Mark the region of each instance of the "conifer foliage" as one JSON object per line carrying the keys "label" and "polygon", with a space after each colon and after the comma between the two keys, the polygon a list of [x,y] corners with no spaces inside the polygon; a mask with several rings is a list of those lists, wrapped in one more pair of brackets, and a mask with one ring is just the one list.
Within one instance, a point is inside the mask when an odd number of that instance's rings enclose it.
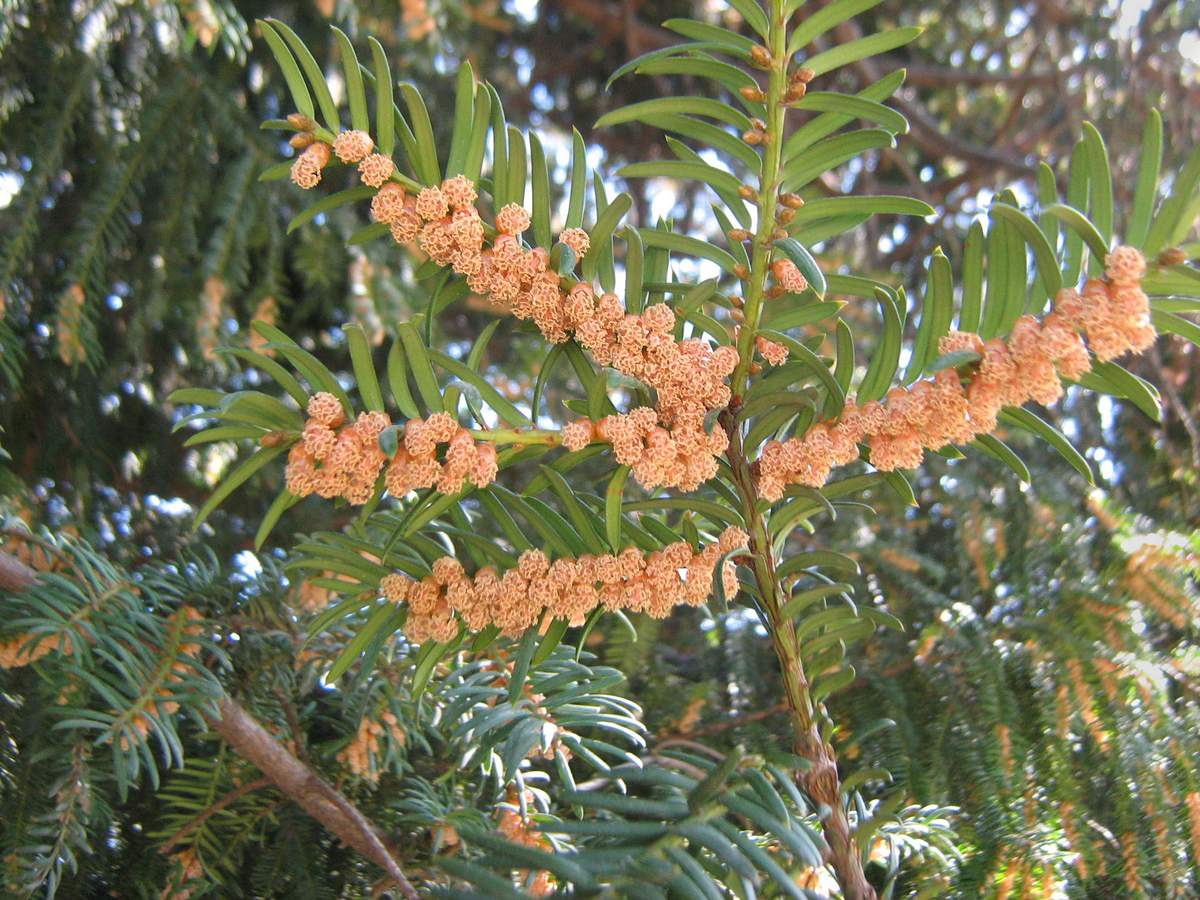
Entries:
{"label": "conifer foliage", "polygon": [[[543,141],[507,123],[501,93],[463,64],[448,108],[432,107],[416,84],[397,80],[382,44],[331,32],[337,60],[321,60],[285,21],[255,23],[287,84],[292,104],[262,126],[288,137],[289,159],[230,163],[236,182],[287,181],[305,204],[286,228],[301,235],[324,215],[361,209],[351,246],[379,243],[412,265],[425,305],[381,348],[357,324],[344,327],[348,379],[272,322],[256,321],[252,347],[216,348],[260,373],[240,391],[184,387],[172,394],[188,444],[234,443],[245,451],[197,511],[197,526],[252,478],[280,485],[256,532],[256,551],[302,501],[327,523],[247,574],[197,556],[126,571],[77,540],[21,534],[30,576],[11,585],[0,663],[22,729],[52,729],[65,749],[45,768],[29,756],[32,734],[8,734],[2,770],[24,802],[5,821],[5,881],[14,892],[55,891],[110,834],[134,827],[156,843],[163,895],[343,896],[375,888],[404,896],[848,897],[966,895],[1183,896],[1196,889],[1200,819],[1188,630],[1196,612],[1189,547],[1126,540],[1100,568],[1120,581],[1106,597],[1060,587],[1072,575],[1047,535],[1024,589],[1054,597],[998,634],[966,604],[939,603],[947,568],[916,551],[816,543],[838,510],[864,514],[890,494],[915,503],[909,475],[931,459],[983,456],[1031,482],[1030,464],[1012,446],[1033,437],[1090,480],[1089,461],[1062,431],[1030,409],[1086,390],[1159,415],[1157,388],[1121,365],[1163,339],[1199,343],[1200,275],[1183,250],[1200,198],[1200,150],[1177,172],[1161,173],[1161,119],[1148,117],[1131,209],[1118,211],[1103,137],[1085,126],[1061,193],[1052,168],[1041,164],[1036,197],[1003,191],[967,233],[961,260],[933,252],[912,315],[906,291],[823,258],[825,243],[883,215],[904,229],[938,211],[909,196],[838,194],[820,179],[872,148],[894,145],[909,126],[888,101],[905,80],[900,70],[858,95],[837,91],[837,70],[906,45],[920,30],[903,27],[833,44],[832,31],[874,3],[732,0],[742,30],[678,18],[664,24],[684,40],[629,62],[612,75],[689,76],[705,94],[655,97],[606,114],[596,126],[661,128],[671,155],[600,174],[574,132],[566,184],[552,186]],[[699,739],[657,738],[594,638],[625,631],[627,640],[688,609],[760,632],[774,657],[769,676],[783,702],[783,736],[763,746],[715,750]],[[603,176],[698,182],[721,240],[630,219],[633,200]],[[486,364],[493,347],[517,340],[540,347],[532,373],[500,372]],[[68,290],[61,315],[80,320],[61,356],[87,356],[87,311]],[[897,678],[874,659],[919,635],[914,674]],[[491,320],[466,340],[447,321],[468,302]],[[122,813],[138,790],[161,797],[152,825]],[[78,257],[80,291],[103,263],[103,240]],[[976,703],[929,715],[925,698],[969,694]],[[507,381],[526,373],[531,390],[513,392]],[[1116,791],[1114,814],[1095,794]]]}

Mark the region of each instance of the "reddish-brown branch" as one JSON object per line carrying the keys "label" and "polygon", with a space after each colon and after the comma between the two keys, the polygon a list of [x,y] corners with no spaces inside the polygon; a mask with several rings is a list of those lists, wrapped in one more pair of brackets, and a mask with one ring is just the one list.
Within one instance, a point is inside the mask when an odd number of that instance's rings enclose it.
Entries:
{"label": "reddish-brown branch", "polygon": [[1076,24],[1081,18],[1081,14],[1068,8],[1056,0],[1036,0],[1035,4],[1038,8],[1039,15],[1055,25],[1063,26]]}
{"label": "reddish-brown branch", "polygon": [[[217,715],[209,718],[209,725],[242,757],[260,770],[264,777],[242,786],[208,809],[172,838],[163,851],[175,845],[206,818],[250,791],[271,783],[342,841],[384,870],[407,900],[419,900],[419,896],[386,846],[377,829],[350,800],[326,782],[306,764],[293,755],[234,700],[226,696],[217,701]],[[10,554],[0,552],[0,589],[16,592],[25,591],[36,582],[37,572]]]}
{"label": "reddish-brown branch", "polygon": [[234,700],[224,696],[217,704],[217,715],[210,720],[212,726],[239,755],[257,767],[270,781],[308,814],[349,846],[384,870],[407,900],[418,900],[418,895],[387,848],[377,829],[352,802],[291,753]]}
{"label": "reddish-brown branch", "polygon": [[33,585],[37,578],[37,572],[13,555],[6,553],[0,553],[0,590],[15,592],[24,591]]}
{"label": "reddish-brown branch", "polygon": [[[891,101],[908,118],[911,128],[909,138],[924,152],[935,157],[951,156],[967,162],[980,163],[1024,173],[1034,170],[1034,166],[1024,159],[983,146],[968,143],[943,133],[937,121],[923,105],[899,93]],[[865,59],[852,64],[852,68],[864,83],[876,82],[883,74],[882,68],[872,59]],[[835,26],[834,33],[839,43],[847,43],[864,37],[862,29],[853,19]]]}
{"label": "reddish-brown branch", "polygon": [[627,49],[632,53],[658,49],[683,41],[678,35],[656,26],[639,21],[625,5],[601,0],[558,0],[561,6],[594,26],[600,35],[610,40],[623,39],[627,41]]}
{"label": "reddish-brown branch", "polygon": [[1069,74],[1069,71],[1058,72],[1052,70],[1013,72],[992,72],[981,70],[965,70],[916,62],[899,56],[888,55],[874,58],[883,70],[888,71],[903,67],[906,71],[905,84],[911,86],[937,88],[971,86],[996,86],[1011,87],[1054,84],[1056,80]]}

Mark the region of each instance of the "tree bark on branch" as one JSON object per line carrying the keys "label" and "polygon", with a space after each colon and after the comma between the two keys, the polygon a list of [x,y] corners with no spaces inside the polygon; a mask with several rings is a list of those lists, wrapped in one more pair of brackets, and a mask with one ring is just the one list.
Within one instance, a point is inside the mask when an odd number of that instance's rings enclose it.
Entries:
{"label": "tree bark on branch", "polygon": [[[419,900],[419,895],[406,877],[377,829],[349,799],[288,750],[231,697],[224,696],[217,701],[217,715],[208,717],[209,724],[238,754],[260,770],[266,780],[273,784],[307,813],[346,844],[385,871],[406,900]],[[26,590],[36,582],[38,572],[10,554],[0,552],[0,590],[19,592]],[[220,805],[226,805],[260,784],[256,780],[228,796]],[[176,835],[164,850],[177,842],[181,835]],[[184,832],[199,823],[193,822]]]}
{"label": "tree bark on branch", "polygon": [[279,789],[307,813],[346,844],[384,870],[407,900],[418,900],[419,896],[400,868],[398,862],[387,848],[378,830],[351,801],[290,752],[233,699],[224,696],[217,703],[217,716],[210,719],[210,724],[240,756],[253,764]]}
{"label": "tree bark on branch", "polygon": [[18,592],[26,590],[36,581],[37,575],[36,571],[16,557],[8,553],[0,553],[0,590]]}

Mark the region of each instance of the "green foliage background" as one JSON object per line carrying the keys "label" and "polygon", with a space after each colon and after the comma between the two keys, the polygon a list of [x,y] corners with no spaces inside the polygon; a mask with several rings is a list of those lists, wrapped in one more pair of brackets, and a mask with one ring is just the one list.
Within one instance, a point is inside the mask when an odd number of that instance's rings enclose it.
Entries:
{"label": "green foliage background", "polygon": [[[424,707],[405,694],[406,662],[398,658],[341,691],[326,691],[284,610],[290,590],[278,566],[295,536],[339,527],[320,503],[301,503],[277,527],[257,574],[245,555],[282,473],[265,474],[236,494],[192,537],[189,518],[232,462],[226,446],[186,449],[171,428],[184,411],[165,399],[179,387],[255,388],[258,374],[205,351],[218,341],[244,346],[255,310],[273,297],[280,327],[336,370],[348,365],[344,326],[357,323],[381,347],[428,298],[389,244],[347,248],[344,239],[365,223],[361,209],[343,208],[287,237],[287,223],[303,206],[294,188],[256,179],[280,154],[280,139],[258,123],[290,111],[283,83],[252,23],[263,15],[285,18],[323,61],[335,56],[328,24],[383,40],[395,74],[420,85],[441,141],[448,139],[454,70],[466,59],[501,90],[510,120],[565,137],[577,126],[606,173],[646,156],[647,132],[637,127],[591,132],[601,114],[666,91],[665,77],[604,81],[623,61],[666,40],[657,21],[694,13],[693,4],[643,3],[634,15],[601,0],[521,5],[429,3],[436,30],[416,40],[394,4],[5,2],[0,17],[0,173],[7,202],[0,211],[0,405],[8,521],[82,536],[99,551],[69,550],[116,584],[132,578],[172,609],[185,601],[228,623],[213,668],[252,699],[257,714],[287,729],[329,773],[366,709],[391,704],[409,735],[391,754],[382,785],[347,788],[409,848],[406,864],[435,881],[447,823],[464,834],[487,825],[502,791],[493,773],[458,766],[468,749],[432,711],[453,707],[455,681],[434,679],[443,695]],[[1009,869],[1032,885],[1051,869],[1071,896],[1184,895],[1197,888],[1184,795],[1196,791],[1194,535],[1197,525],[1196,349],[1169,340],[1132,368],[1164,387],[1161,425],[1127,402],[1073,393],[1052,416],[1098,471],[1094,489],[1045,446],[1013,439],[1036,477],[1027,485],[989,459],[937,460],[918,476],[915,509],[878,494],[873,519],[845,506],[820,528],[812,548],[856,547],[860,596],[882,598],[909,629],[871,639],[855,660],[859,679],[830,705],[842,755],[867,771],[885,767],[907,798],[913,856],[894,885],[897,897],[936,893],[948,878],[962,897],[998,892]],[[1066,161],[1085,119],[1108,137],[1119,210],[1131,200],[1142,124],[1149,107],[1165,110],[1165,171],[1177,171],[1200,136],[1200,85],[1178,42],[1194,31],[1200,4],[1182,0],[1123,17],[1119,4],[882,3],[854,21],[864,33],[910,23],[926,27],[920,39],[885,60],[910,72],[899,106],[913,124],[910,138],[841,173],[837,190],[915,195],[946,213],[924,228],[898,229],[886,218],[828,246],[826,256],[911,287],[934,246],[958,256],[960,234],[993,193],[1016,182],[1034,192],[1034,158]],[[23,890],[57,871],[59,896],[158,895],[172,867],[154,848],[251,774],[196,719],[177,726],[188,762],[161,782],[115,783],[124,765],[88,761],[82,740],[48,764],[29,756],[59,695],[80,677],[70,668],[6,673],[0,770],[8,884]],[[589,636],[590,667],[624,673],[622,693],[644,706],[632,731],[704,759],[692,744],[764,755],[790,750],[773,658],[754,618],[682,612],[663,623],[639,623],[639,640],[607,623]],[[270,790],[251,793],[193,834],[221,896],[359,896],[373,878],[367,866]],[[1172,620],[1123,578],[1140,540],[1166,533],[1182,544],[1164,601],[1183,613]],[[1078,660],[1112,744],[1103,747],[1081,726],[1062,738],[1055,692]],[[635,220],[668,214],[682,230],[711,228],[696,192],[682,191],[667,212],[632,178]],[[1149,700],[1129,681],[1107,696],[1097,659],[1137,664],[1162,690]],[[1093,835],[1086,883],[1061,841],[1067,801]],[[527,373],[541,352],[537,341],[514,340],[485,359],[492,371]],[[450,340],[472,341],[491,317],[468,308],[443,323]],[[1108,627],[1083,598],[1130,608],[1130,619]],[[840,89],[859,89],[873,74],[859,67],[840,73]],[[64,332],[76,336],[83,357],[68,366],[59,353]],[[1131,880],[1120,841],[1134,834],[1139,874]],[[79,322],[64,321],[72,284],[84,293]],[[803,835],[806,814],[771,776]],[[896,725],[858,738],[862,726],[884,714]],[[884,796],[883,777],[864,782],[867,797]],[[1168,851],[1156,843],[1155,816],[1166,823]],[[87,783],[86,801],[62,787]]]}

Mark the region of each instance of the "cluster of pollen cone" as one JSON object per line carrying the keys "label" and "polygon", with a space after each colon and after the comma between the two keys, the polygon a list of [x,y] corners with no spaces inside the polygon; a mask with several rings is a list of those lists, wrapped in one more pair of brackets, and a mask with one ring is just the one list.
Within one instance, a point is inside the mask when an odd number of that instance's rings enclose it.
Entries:
{"label": "cluster of pollen cone", "polygon": [[380,447],[380,435],[393,424],[384,412],[362,412],[355,420],[348,420],[339,401],[331,393],[319,392],[308,401],[308,417],[300,440],[290,450],[285,475],[288,490],[300,498],[314,493],[325,498],[341,497],[355,505],[365,504],[374,495],[380,474],[386,465],[384,483],[390,493],[398,498],[416,489],[434,488],[443,493],[458,493],[467,482],[482,488],[494,481],[498,471],[497,451],[492,443],[479,443],[447,413],[435,413],[427,419],[412,419],[405,422],[403,445],[389,458]]}
{"label": "cluster of pollen cone", "polygon": [[[601,365],[610,366],[656,390],[653,429],[643,428],[645,413],[639,411],[628,426],[616,416],[608,423],[616,436],[639,429],[642,449],[635,454],[628,440],[621,461],[634,467],[635,475],[645,487],[675,487],[690,490],[716,473],[716,456],[725,450],[725,438],[719,429],[705,429],[705,413],[725,407],[731,398],[726,380],[738,365],[738,353],[731,345],[714,348],[704,340],[675,338],[676,315],[667,304],[652,304],[639,314],[628,313],[618,297],[555,270],[545,247],[525,248],[520,237],[531,225],[530,213],[515,203],[500,208],[490,229],[476,207],[477,187],[461,174],[412,194],[390,177],[395,170],[377,160],[369,135],[349,130],[338,135],[331,150],[343,163],[358,164],[363,183],[378,189],[371,202],[372,217],[388,226],[397,243],[414,245],[433,260],[465,277],[472,291],[523,320],[532,320],[546,339],[559,344],[573,337]],[[332,159],[328,144],[311,143],[293,166],[293,181],[306,189],[319,183],[319,172]],[[582,228],[567,228],[558,239],[579,261],[590,251],[590,237]],[[780,268],[779,277],[791,284],[802,278],[790,263]],[[578,423],[567,435],[573,447],[585,437]],[[587,438],[605,440],[606,424],[600,423]]]}
{"label": "cluster of pollen cone", "polygon": [[1062,379],[1075,380],[1091,368],[1091,354],[1103,362],[1148,348],[1156,336],[1150,321],[1148,298],[1140,286],[1146,263],[1139,250],[1119,246],[1106,257],[1105,277],[1087,281],[1082,293],[1066,288],[1055,297],[1054,310],[1041,321],[1029,314],[1018,319],[1009,338],[986,340],[971,332],[951,332],[939,340],[939,352],[974,351],[980,358],[964,373],[949,367],[908,387],[894,387],[883,402],[847,403],[838,420],[814,424],[803,437],[767,442],[758,463],[758,489],[765,500],[778,500],[789,484],[820,488],[826,481],[832,468],[858,460],[860,441],[869,447],[871,465],[882,471],[919,467],[925,451],[967,442],[996,430],[998,413],[1006,406],[1017,407],[1031,400],[1043,404],[1053,403],[1063,395]]}
{"label": "cluster of pollen cone", "polygon": [[[411,193],[395,180],[392,159],[376,153],[367,133],[347,130],[328,145],[299,135],[303,152],[293,165],[293,182],[306,189],[316,185],[332,156],[358,167],[362,183],[377,189],[371,203],[372,217],[388,226],[396,243],[410,245],[466,279],[471,291],[535,326],[552,343],[575,339],[598,362],[654,388],[658,405],[565,425],[560,443],[572,451],[602,440],[645,488],[694,490],[717,473],[718,459],[728,448],[728,435],[719,427],[706,428],[706,416],[730,404],[729,377],[740,363],[737,349],[693,339],[676,340],[676,313],[663,302],[630,314],[617,296],[576,279],[573,265],[591,251],[588,232],[570,227],[559,235],[557,254],[568,253],[568,265],[553,265],[551,251],[524,245],[521,236],[531,225],[530,213],[515,203],[502,206],[489,226],[479,214],[475,184],[461,175]],[[1147,348],[1154,339],[1147,296],[1140,287],[1146,262],[1136,249],[1119,246],[1106,257],[1104,277],[1089,280],[1081,291],[1063,289],[1046,318],[1020,317],[1007,340],[954,330],[939,340],[939,352],[972,351],[976,360],[890,391],[882,402],[848,402],[837,419],[812,425],[802,437],[768,441],[753,467],[760,497],[778,501],[789,485],[823,486],[833,468],[856,461],[864,444],[873,467],[885,471],[919,466],[925,451],[967,442],[994,430],[1003,407],[1055,402],[1063,393],[1063,379],[1076,379],[1090,369],[1093,355],[1102,362]],[[410,605],[406,632],[411,640],[449,640],[462,622],[472,631],[492,624],[513,635],[538,623],[546,613],[578,624],[597,606],[665,615],[676,603],[701,603],[709,596],[720,553],[744,544],[745,533],[731,528],[698,553],[683,541],[648,555],[630,547],[618,555],[549,560],[538,550],[523,553],[518,567],[502,574],[487,566],[471,577],[451,556],[441,559],[421,582],[393,574],[381,586],[387,598]],[[454,494],[469,483],[482,488],[497,478],[495,446],[477,441],[446,412],[405,423],[402,446],[390,458],[380,448],[380,434],[392,424],[384,413],[364,413],[349,422],[335,397],[319,393],[312,398],[302,439],[290,451],[287,474],[289,491],[365,503],[382,481],[395,497],[423,487]],[[808,284],[791,260],[773,262],[771,295],[803,291]],[[769,365],[783,365],[789,357],[787,347],[758,335],[753,346]]]}
{"label": "cluster of pollen cone", "polygon": [[404,626],[405,637],[416,644],[428,640],[447,641],[458,635],[460,623],[473,632],[494,625],[507,635],[517,635],[545,620],[559,618],[580,626],[595,608],[641,612],[663,619],[677,604],[701,605],[712,595],[715,577],[721,577],[728,597],[738,590],[732,561],[726,561],[719,576],[715,571],[723,555],[747,545],[748,537],[742,529],[730,526],[715,541],[697,550],[684,540],[647,553],[630,546],[617,554],[569,556],[550,561],[542,551],[534,549],[521,553],[516,567],[501,572],[488,565],[469,576],[456,558],[447,555],[433,562],[432,574],[416,581],[401,574],[386,575],[379,586],[386,600],[408,604],[408,616]]}

